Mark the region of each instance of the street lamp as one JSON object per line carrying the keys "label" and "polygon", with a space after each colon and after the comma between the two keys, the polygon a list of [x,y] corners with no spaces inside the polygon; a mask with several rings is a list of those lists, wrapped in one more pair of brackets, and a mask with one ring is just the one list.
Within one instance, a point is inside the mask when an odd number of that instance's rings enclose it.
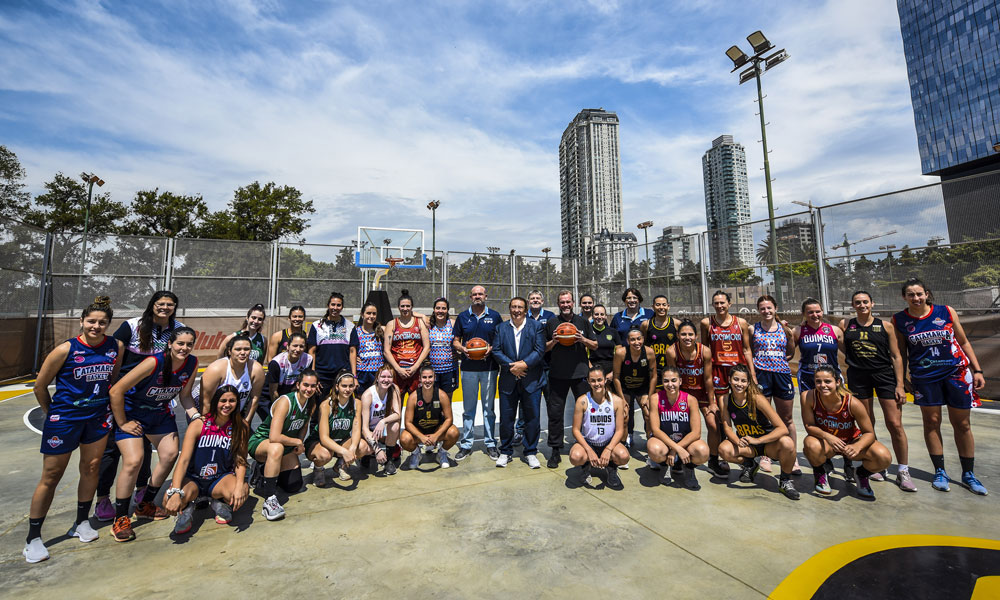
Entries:
{"label": "street lamp", "polygon": [[892,255],[891,250],[898,248],[895,244],[889,244],[887,245],[879,246],[879,250],[887,250],[888,267],[890,280],[891,282],[893,278],[892,273]]}
{"label": "street lamp", "polygon": [[545,272],[545,278],[546,294],[548,293],[549,279],[549,254],[552,250],[552,247],[547,246],[542,249],[542,251],[545,255],[545,264],[544,268]]}
{"label": "street lamp", "polygon": [[431,260],[432,282],[432,291],[435,287],[436,281],[435,261],[436,253],[436,210],[440,205],[440,201],[435,200],[428,202],[427,207],[432,213],[432,251]]}
{"label": "street lamp", "polygon": [[85,210],[85,218],[80,268],[80,275],[77,286],[74,306],[79,306],[79,299],[82,282],[84,275],[87,250],[87,240],[89,224],[89,213],[92,200],[93,187],[95,183],[100,187],[104,187],[105,181],[95,174],[83,172],[79,175],[88,184],[88,195]]}
{"label": "street lamp", "polygon": [[[777,256],[775,222],[772,188],[766,136],[766,125],[763,106],[763,97],[760,76],[763,71],[769,70],[789,58],[789,54],[783,49],[774,52],[767,56],[763,56],[774,48],[773,44],[758,30],[747,36],[747,40],[750,44],[754,54],[748,57],[737,45],[731,46],[725,53],[733,61],[734,67],[732,73],[749,63],[752,66],[739,74],[739,85],[756,78],[760,122],[762,138],[765,178],[768,208],[771,258],[772,264],[777,264]],[[778,302],[781,303],[782,297],[777,268],[774,269],[774,281]],[[760,63],[764,63],[763,69]]]}
{"label": "street lamp", "polygon": [[647,296],[651,298],[652,297],[651,290],[650,274],[651,270],[651,265],[649,257],[648,236],[648,228],[653,226],[653,221],[649,220],[650,221],[645,221],[637,225],[637,228],[641,229],[644,233],[646,261],[647,263]]}

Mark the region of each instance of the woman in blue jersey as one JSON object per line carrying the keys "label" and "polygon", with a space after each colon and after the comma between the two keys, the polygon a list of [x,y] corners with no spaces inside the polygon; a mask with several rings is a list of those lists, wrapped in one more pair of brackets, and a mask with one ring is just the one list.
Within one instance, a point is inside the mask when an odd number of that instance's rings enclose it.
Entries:
{"label": "woman in blue jersey", "polygon": [[[750,334],[750,343],[757,383],[765,397],[774,404],[777,413],[788,429],[793,443],[797,445],[797,437],[793,414],[795,394],[788,362],[795,352],[795,348],[793,332],[786,322],[777,320],[776,300],[769,295],[762,295],[757,300],[757,307],[761,320],[754,324]],[[760,468],[766,472],[771,472],[771,459],[765,455],[761,457]],[[801,475],[801,469],[796,459],[792,474]]]}
{"label": "woman in blue jersey", "polygon": [[154,505],[154,500],[177,458],[179,441],[177,425],[171,403],[178,395],[185,410],[195,407],[191,392],[197,371],[198,360],[191,355],[196,339],[195,331],[183,326],[170,334],[167,350],[147,358],[119,380],[110,390],[111,408],[117,426],[114,436],[123,458],[123,466],[116,485],[115,520],[112,531],[114,541],[126,542],[136,538],[128,517],[132,490],[143,456],[143,440],[148,439],[157,450],[158,462],[135,510],[135,518],[161,520],[167,517],[166,511]]}
{"label": "woman in blue jersey", "polygon": [[355,392],[359,395],[375,383],[375,375],[384,364],[384,358],[383,343],[384,331],[378,320],[378,307],[373,303],[369,302],[362,305],[361,316],[361,323],[351,331],[350,346],[355,349],[357,386]]}
{"label": "woman in blue jersey", "polygon": [[249,435],[249,425],[239,411],[239,392],[234,386],[224,385],[215,390],[207,413],[194,420],[187,428],[180,457],[177,461],[171,486],[165,493],[164,505],[168,513],[177,515],[174,534],[183,534],[190,531],[196,499],[201,496],[211,496],[216,523],[228,524],[247,498],[249,490],[245,480],[247,447]]}
{"label": "woman in blue jersey", "polygon": [[817,367],[826,364],[832,366],[840,377],[838,353],[843,334],[840,328],[824,321],[824,312],[820,302],[813,298],[807,298],[802,305],[803,323],[793,329],[794,342],[800,351],[797,377],[800,395],[803,399],[807,391],[814,388],[812,377]]}
{"label": "woman in blue jersey", "polygon": [[[95,493],[101,456],[105,448],[112,421],[109,403],[110,384],[117,378],[124,350],[122,342],[104,334],[113,316],[108,297],[99,297],[81,313],[82,334],[57,346],[46,358],[38,374],[33,390],[39,405],[46,414],[42,435],[43,472],[32,498],[29,514],[29,529],[22,555],[31,564],[49,559],[49,555],[41,537],[41,528],[57,487],[68,464],[73,450],[80,447],[80,479],[77,489],[77,510],[74,525],[67,534],[86,542],[94,541],[99,535],[89,524],[88,515]],[[55,394],[50,396],[48,388],[53,379],[57,382]]]}
{"label": "woman in blue jersey", "polygon": [[941,407],[947,405],[961,464],[963,484],[974,493],[985,496],[988,490],[974,475],[975,445],[970,422],[970,409],[978,403],[977,391],[986,385],[982,369],[955,311],[949,306],[932,304],[931,292],[922,281],[911,277],[902,287],[902,294],[908,305],[906,309],[895,314],[892,319],[896,330],[896,343],[907,367],[916,404],[921,408],[925,440],[935,472],[932,488],[941,491],[950,491],[949,478],[945,469],[941,431]]}
{"label": "woman in blue jersey", "polygon": [[226,337],[222,343],[217,358],[223,358],[226,354],[226,348],[230,340],[237,336],[246,336],[250,341],[251,345],[250,360],[264,366],[265,362],[267,342],[262,332],[266,319],[265,306],[259,303],[251,307],[248,311],[244,322],[240,329]]}
{"label": "woman in blue jersey", "polygon": [[454,341],[453,322],[449,315],[450,305],[447,299],[442,297],[434,301],[432,316],[427,317],[428,335],[430,347],[428,359],[435,372],[437,385],[451,399],[454,391],[458,386],[458,375],[452,342]]}

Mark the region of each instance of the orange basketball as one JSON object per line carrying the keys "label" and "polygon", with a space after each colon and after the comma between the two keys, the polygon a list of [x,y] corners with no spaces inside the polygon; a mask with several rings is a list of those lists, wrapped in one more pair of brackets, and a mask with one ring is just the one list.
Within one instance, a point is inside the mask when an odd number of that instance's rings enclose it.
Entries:
{"label": "orange basketball", "polygon": [[570,322],[564,322],[557,326],[554,333],[555,339],[561,344],[565,346],[571,346],[576,343],[576,337],[578,330],[574,324]]}
{"label": "orange basketball", "polygon": [[488,343],[484,340],[480,338],[471,338],[465,345],[469,359],[479,360],[484,358],[487,351]]}

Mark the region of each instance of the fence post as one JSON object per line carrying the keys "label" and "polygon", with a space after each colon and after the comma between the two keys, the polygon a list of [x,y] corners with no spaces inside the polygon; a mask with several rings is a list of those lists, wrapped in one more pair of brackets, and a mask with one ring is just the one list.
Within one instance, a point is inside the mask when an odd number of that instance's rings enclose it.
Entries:
{"label": "fence post", "polygon": [[517,258],[514,250],[510,250],[510,257],[511,289],[510,297],[513,298],[517,296],[517,288],[518,284],[517,277]]}
{"label": "fence post", "polygon": [[626,248],[624,251],[624,257],[625,269],[624,267],[625,275],[625,288],[631,287],[630,276],[630,257]]}
{"label": "fence post", "polygon": [[166,245],[164,259],[164,289],[171,290],[173,282],[173,267],[175,252],[175,238],[169,236],[166,240]]}
{"label": "fence post", "polygon": [[441,256],[441,297],[448,298],[448,273],[449,253],[448,251],[444,251]]}
{"label": "fence post", "polygon": [[578,300],[580,296],[579,288],[578,271],[578,263],[576,258],[571,258],[572,272],[572,282],[574,297]]}
{"label": "fence post", "polygon": [[50,256],[52,251],[53,237],[52,233],[46,233],[42,267],[40,278],[38,308],[36,323],[35,346],[34,350],[32,374],[37,375],[40,365],[41,341],[46,300],[48,293],[49,284]]}
{"label": "fence post", "polygon": [[706,231],[699,235],[699,246],[700,260],[699,262],[700,268],[702,307],[705,314],[709,314],[710,305],[708,293],[707,266],[707,240],[708,232]]}
{"label": "fence post", "polygon": [[274,315],[277,311],[278,280],[279,264],[279,242],[275,239],[271,244],[271,258],[269,284],[269,313]]}
{"label": "fence post", "polygon": [[814,230],[814,238],[816,241],[816,245],[818,276],[818,281],[820,297],[823,307],[831,312],[834,310],[830,303],[830,299],[825,260],[825,242],[823,234],[823,229],[821,209],[815,207],[812,212],[812,218]]}

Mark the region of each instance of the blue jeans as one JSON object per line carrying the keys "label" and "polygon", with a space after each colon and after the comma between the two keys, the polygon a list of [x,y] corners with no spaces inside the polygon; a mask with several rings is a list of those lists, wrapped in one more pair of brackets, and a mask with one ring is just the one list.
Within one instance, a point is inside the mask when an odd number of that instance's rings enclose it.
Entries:
{"label": "blue jeans", "polygon": [[499,371],[462,371],[461,376],[461,381],[463,397],[463,426],[459,446],[463,449],[471,449],[474,438],[474,422],[477,405],[482,391],[482,399],[484,426],[484,442],[487,447],[496,447],[494,432],[496,417],[494,405]]}
{"label": "blue jeans", "polygon": [[510,392],[500,391],[500,452],[509,456],[513,454],[513,443],[515,415],[520,411],[522,417],[524,456],[536,454],[540,431],[540,410],[541,388],[529,393],[522,388],[519,384]]}

